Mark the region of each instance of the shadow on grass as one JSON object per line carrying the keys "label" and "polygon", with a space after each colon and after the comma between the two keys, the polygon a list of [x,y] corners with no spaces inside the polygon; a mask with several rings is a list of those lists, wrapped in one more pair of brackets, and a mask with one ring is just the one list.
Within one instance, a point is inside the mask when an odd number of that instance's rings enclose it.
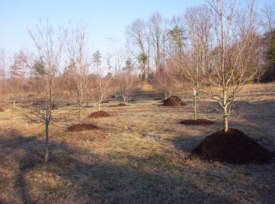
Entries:
{"label": "shadow on grass", "polygon": [[[46,166],[43,162],[43,141],[33,137],[29,138],[17,134],[9,139],[0,138],[0,148],[4,150],[7,148],[15,150],[19,149],[24,150],[25,154],[23,158],[19,159],[19,167],[14,186],[22,203],[121,203],[202,203],[206,201],[210,203],[232,203],[229,199],[217,194],[203,190],[190,178],[183,175],[174,175],[170,173],[156,172],[146,168],[139,168],[129,162],[118,161],[110,159],[108,160],[99,155],[83,151],[82,149],[55,142],[50,142],[50,159]],[[67,185],[42,187],[46,184],[39,180],[31,184],[31,180],[35,172],[41,172],[41,180],[47,180],[47,174],[55,175],[63,181],[69,183],[69,188]],[[154,168],[158,168],[159,163],[156,160],[167,162],[166,158],[156,155],[141,159],[135,157],[131,158],[131,161],[149,162]],[[38,194],[33,195],[35,185],[36,190],[43,188]]]}
{"label": "shadow on grass", "polygon": [[207,135],[203,136],[195,137],[187,137],[189,138],[181,137],[177,137],[173,139],[169,139],[172,143],[176,149],[180,150],[181,151],[186,153],[191,154],[192,150],[202,142],[202,141]]}

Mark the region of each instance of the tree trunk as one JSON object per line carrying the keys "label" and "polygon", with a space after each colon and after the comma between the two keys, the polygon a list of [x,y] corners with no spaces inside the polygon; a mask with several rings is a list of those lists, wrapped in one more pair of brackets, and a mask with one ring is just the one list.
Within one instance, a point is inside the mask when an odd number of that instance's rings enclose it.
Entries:
{"label": "tree trunk", "polygon": [[227,132],[228,130],[228,106],[227,101],[228,103],[227,98],[227,91],[225,88],[223,91],[223,105],[224,109],[223,107],[224,111],[224,132]]}
{"label": "tree trunk", "polygon": [[[79,107],[78,113],[78,117],[80,123],[81,121],[81,105],[82,103],[81,98],[79,98],[78,103],[78,109]],[[81,97],[81,96],[80,95],[80,97]]]}
{"label": "tree trunk", "polygon": [[81,122],[81,105],[79,103],[79,112],[78,119],[79,117],[79,122]]}
{"label": "tree trunk", "polygon": [[100,112],[101,108],[101,101],[102,103],[101,99],[98,104],[98,109]]}
{"label": "tree trunk", "polygon": [[49,162],[48,161],[49,154],[48,143],[48,134],[49,122],[47,121],[45,121],[45,137],[46,135],[45,142],[45,147],[46,145],[45,150],[45,163]]}
{"label": "tree trunk", "polygon": [[197,97],[195,93],[194,100],[194,120],[197,120]]}
{"label": "tree trunk", "polygon": [[15,111],[16,109],[16,103],[14,99],[12,102],[12,111]]}
{"label": "tree trunk", "polygon": [[224,132],[227,132],[229,128],[228,125],[228,114],[226,113],[224,113]]}
{"label": "tree trunk", "polygon": [[143,70],[142,81],[146,81],[146,65],[144,64]]}

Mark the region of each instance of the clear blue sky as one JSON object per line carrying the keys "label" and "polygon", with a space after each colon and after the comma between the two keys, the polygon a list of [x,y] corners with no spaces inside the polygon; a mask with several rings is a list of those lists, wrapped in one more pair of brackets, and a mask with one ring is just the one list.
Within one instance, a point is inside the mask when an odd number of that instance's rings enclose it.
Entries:
{"label": "clear blue sky", "polygon": [[[40,19],[44,20],[48,19],[51,25],[63,25],[70,21],[75,24],[81,22],[87,26],[88,37],[93,50],[99,49],[104,52],[108,52],[108,48],[112,46],[111,38],[118,43],[124,44],[126,26],[137,18],[141,18],[148,19],[154,12],[158,11],[165,17],[169,17],[181,14],[188,7],[201,4],[205,2],[204,0],[0,0],[0,48],[6,49],[10,54],[22,48],[27,49],[33,48],[33,44],[26,30],[31,29],[38,23]],[[259,8],[266,4],[274,3],[275,0],[257,0],[257,7]]]}

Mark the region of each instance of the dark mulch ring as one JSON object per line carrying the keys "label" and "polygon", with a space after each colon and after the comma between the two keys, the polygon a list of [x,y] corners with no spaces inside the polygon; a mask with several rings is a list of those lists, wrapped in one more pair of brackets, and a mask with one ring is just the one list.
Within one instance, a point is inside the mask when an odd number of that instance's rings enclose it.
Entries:
{"label": "dark mulch ring", "polygon": [[162,100],[162,98],[158,97],[156,98],[153,99],[155,100]]}
{"label": "dark mulch ring", "polygon": [[37,101],[36,101],[32,103],[32,105],[37,106],[37,105],[41,105],[41,102]]}
{"label": "dark mulch ring", "polygon": [[128,106],[124,103],[120,103],[116,106]]}
{"label": "dark mulch ring", "polygon": [[192,151],[192,155],[198,156],[202,160],[217,161],[230,163],[235,164],[242,164],[251,163],[262,164],[270,162],[272,160],[273,154],[261,146],[252,139],[239,130],[237,129],[230,129],[225,133],[223,129],[210,135],[205,138],[200,145],[199,145]]}
{"label": "dark mulch ring", "polygon": [[[46,102],[44,101],[36,101],[31,104],[34,106],[45,106],[46,104]],[[56,110],[57,109],[57,105],[53,104],[52,105],[52,110]]]}
{"label": "dark mulch ring", "polygon": [[74,125],[73,125],[69,127],[68,126],[68,131],[74,132],[78,131],[89,130],[99,129],[100,128],[95,125],[91,124],[76,124]]}
{"label": "dark mulch ring", "polygon": [[215,122],[210,120],[204,119],[199,119],[195,120],[183,120],[179,123],[181,124],[188,125],[204,125],[202,126],[211,125],[215,123]]}
{"label": "dark mulch ring", "polygon": [[108,103],[112,100],[103,100],[101,103],[101,104]]}
{"label": "dark mulch ring", "polygon": [[4,109],[0,107],[0,112],[4,112]]}
{"label": "dark mulch ring", "polygon": [[172,96],[167,99],[163,101],[163,105],[166,106],[182,106],[187,105],[177,96]]}
{"label": "dark mulch ring", "polygon": [[96,111],[98,112],[94,112],[89,115],[89,118],[96,118],[105,117],[109,117],[110,115],[110,114],[104,111]]}

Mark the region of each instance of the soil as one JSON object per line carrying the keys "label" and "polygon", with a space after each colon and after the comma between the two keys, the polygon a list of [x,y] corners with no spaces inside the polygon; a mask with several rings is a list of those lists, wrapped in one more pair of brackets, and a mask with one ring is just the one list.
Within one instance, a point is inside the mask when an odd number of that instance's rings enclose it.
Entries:
{"label": "soil", "polygon": [[153,99],[155,100],[162,100],[162,98],[158,97],[156,98]]}
{"label": "soil", "polygon": [[179,123],[181,124],[188,125],[200,125],[205,126],[214,124],[214,121],[209,120],[205,119],[198,119],[196,120],[183,120]]}
{"label": "soil", "polygon": [[33,102],[32,105],[37,106],[37,105],[41,105],[41,102],[35,101],[37,102]]}
{"label": "soil", "polygon": [[128,106],[124,103],[119,103],[118,106]]}
{"label": "soil", "polygon": [[73,125],[69,127],[68,126],[68,131],[74,132],[79,131],[88,130],[99,129],[96,125],[90,124],[76,124],[74,125]]}
{"label": "soil", "polygon": [[108,103],[111,101],[109,100],[103,100],[101,103],[101,104]]}
{"label": "soil", "polygon": [[109,117],[110,115],[110,114],[104,111],[96,111],[98,112],[94,112],[89,115],[89,118],[96,118],[105,117]]}
{"label": "soil", "polygon": [[177,96],[172,96],[167,99],[163,101],[163,105],[166,106],[182,106],[187,105]]}
{"label": "soil", "polygon": [[[43,101],[36,101],[31,104],[34,106],[40,106],[46,103]],[[52,110],[56,110],[57,108],[58,107],[54,104],[52,104]]]}
{"label": "soil", "polygon": [[223,129],[210,135],[205,138],[200,145],[199,145],[192,151],[192,155],[197,155],[200,159],[205,160],[225,162],[229,163],[238,164],[254,163],[258,164],[262,164],[267,163],[272,160],[273,154],[261,146],[252,139],[239,130],[237,129],[230,129],[225,133]]}
{"label": "soil", "polygon": [[4,112],[4,109],[0,107],[0,112]]}
{"label": "soil", "polygon": [[54,110],[58,109],[56,105],[54,104],[52,104],[52,110]]}

